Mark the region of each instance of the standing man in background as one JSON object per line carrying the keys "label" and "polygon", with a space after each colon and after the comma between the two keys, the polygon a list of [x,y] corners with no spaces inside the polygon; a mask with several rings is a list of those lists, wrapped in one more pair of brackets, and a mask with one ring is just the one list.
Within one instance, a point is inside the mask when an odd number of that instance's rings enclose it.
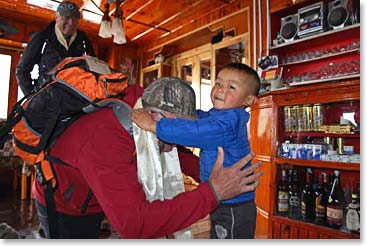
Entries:
{"label": "standing man in background", "polygon": [[[62,60],[67,57],[75,57],[85,55],[95,56],[93,48],[89,40],[84,32],[78,30],[80,15],[79,7],[74,3],[70,1],[65,1],[60,3],[56,11],[55,21],[53,21],[43,30],[32,35],[27,47],[24,51],[20,60],[16,68],[16,77],[19,85],[24,95],[28,95],[33,90],[39,88],[51,79],[47,73]],[[37,63],[39,67],[39,75],[38,80],[32,83],[31,72]]]}

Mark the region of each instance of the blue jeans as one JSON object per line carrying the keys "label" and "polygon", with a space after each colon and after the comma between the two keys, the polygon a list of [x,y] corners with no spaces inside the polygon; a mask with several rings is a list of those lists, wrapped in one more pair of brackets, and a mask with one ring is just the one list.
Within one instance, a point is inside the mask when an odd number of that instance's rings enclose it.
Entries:
{"label": "blue jeans", "polygon": [[253,239],[255,234],[256,224],[256,215],[257,217],[256,205],[254,201],[250,201],[245,203],[237,204],[220,204],[217,209],[210,214],[211,224],[210,239]]}
{"label": "blue jeans", "polygon": [[[74,216],[65,214],[64,213],[56,212],[56,217],[57,219],[56,224],[59,238],[66,239],[99,239],[100,228],[103,217],[103,213],[100,213],[89,215]],[[47,212],[46,208],[35,199],[35,203],[40,224],[41,227],[44,232],[46,238],[50,238],[49,227]]]}

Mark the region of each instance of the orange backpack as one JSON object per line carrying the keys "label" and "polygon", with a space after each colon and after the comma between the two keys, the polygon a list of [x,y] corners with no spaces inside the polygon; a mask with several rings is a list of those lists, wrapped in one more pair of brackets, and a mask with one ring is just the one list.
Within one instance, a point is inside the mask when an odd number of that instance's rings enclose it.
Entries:
{"label": "orange backpack", "polygon": [[[19,156],[27,163],[32,165],[36,165],[37,178],[42,177],[44,182],[52,181],[52,187],[55,188],[57,184],[50,163],[47,159],[47,150],[62,132],[73,122],[83,114],[91,112],[98,108],[109,106],[116,103],[125,104],[121,101],[124,95],[123,91],[128,85],[127,75],[121,73],[117,73],[110,72],[110,68],[103,62],[95,58],[87,56],[66,58],[55,67],[50,73],[53,77],[52,81],[46,84],[37,91],[32,93],[16,103],[8,117],[7,122],[4,128],[0,130],[0,138],[4,136],[13,128],[14,143],[13,144],[15,152]],[[104,74],[98,73],[102,71]]]}

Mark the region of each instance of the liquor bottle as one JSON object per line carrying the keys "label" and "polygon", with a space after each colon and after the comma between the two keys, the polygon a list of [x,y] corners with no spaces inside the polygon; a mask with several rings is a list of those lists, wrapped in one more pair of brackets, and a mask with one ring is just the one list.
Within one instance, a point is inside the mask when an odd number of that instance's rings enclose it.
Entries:
{"label": "liquor bottle", "polygon": [[301,217],[301,206],[300,191],[299,186],[298,173],[297,169],[293,169],[292,174],[290,187],[289,194],[289,217],[295,219],[300,219]]}
{"label": "liquor bottle", "polygon": [[326,213],[327,197],[327,177],[326,173],[321,173],[318,177],[318,184],[315,191],[315,222],[318,224],[325,224]]}
{"label": "liquor bottle", "polygon": [[360,231],[360,211],[359,192],[359,182],[358,184],[358,188],[352,194],[352,199],[351,203],[349,203],[347,207],[346,218],[346,225],[349,230],[354,231]]}
{"label": "liquor bottle", "polygon": [[343,222],[343,194],[342,189],[340,185],[339,175],[339,171],[335,169],[334,174],[334,178],[331,190],[328,199],[328,201],[326,209],[326,220],[328,225],[332,227],[339,228],[342,226]]}
{"label": "liquor bottle", "polygon": [[308,221],[313,221],[315,214],[315,199],[314,192],[312,188],[312,183],[313,172],[311,168],[307,168],[306,173],[306,181],[302,191],[302,199],[301,204],[302,210],[301,215],[302,213],[302,219]]}
{"label": "liquor bottle", "polygon": [[289,198],[289,186],[285,169],[283,169],[282,172],[281,181],[278,186],[278,213],[285,216],[288,215],[288,210],[289,204],[288,206]]}

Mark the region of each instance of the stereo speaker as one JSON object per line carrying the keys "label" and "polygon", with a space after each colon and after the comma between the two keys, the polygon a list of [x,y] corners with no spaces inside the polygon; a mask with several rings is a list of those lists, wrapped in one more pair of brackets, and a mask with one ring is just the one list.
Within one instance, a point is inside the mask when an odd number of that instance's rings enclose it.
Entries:
{"label": "stereo speaker", "polygon": [[328,10],[329,12],[327,18],[328,25],[333,29],[343,28],[344,27],[348,25],[351,25],[354,21],[354,17],[355,13],[353,11],[353,4],[351,0],[337,0],[330,2],[328,5]]}
{"label": "stereo speaker", "polygon": [[355,0],[353,1],[354,13],[354,23],[360,23],[360,2],[359,0]]}
{"label": "stereo speaker", "polygon": [[298,14],[294,14],[286,17],[281,18],[281,24],[280,35],[282,39],[286,42],[293,41],[296,36],[297,36],[298,28]]}

